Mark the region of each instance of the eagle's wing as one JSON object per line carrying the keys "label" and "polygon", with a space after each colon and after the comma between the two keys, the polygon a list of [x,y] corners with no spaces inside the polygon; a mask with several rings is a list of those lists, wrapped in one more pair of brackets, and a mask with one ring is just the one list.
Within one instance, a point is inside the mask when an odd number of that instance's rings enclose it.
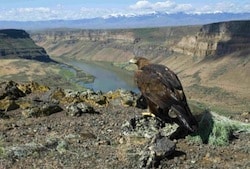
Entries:
{"label": "eagle's wing", "polygon": [[181,84],[178,78],[173,72],[169,70],[165,67],[161,65],[150,65],[143,67],[143,69],[136,72],[135,76],[138,87],[141,91],[144,96],[157,105],[162,109],[169,108],[174,104],[179,104],[180,101],[181,103],[184,97],[185,97],[182,88]]}
{"label": "eagle's wing", "polygon": [[175,73],[174,73],[166,67],[162,65],[157,65],[151,64],[144,67],[140,70],[136,72],[135,76],[138,87],[142,93],[147,99],[155,104],[160,108],[164,110],[171,110],[176,116],[182,124],[192,131],[192,125],[196,125],[196,121],[191,113],[186,101],[186,98],[180,81]]}

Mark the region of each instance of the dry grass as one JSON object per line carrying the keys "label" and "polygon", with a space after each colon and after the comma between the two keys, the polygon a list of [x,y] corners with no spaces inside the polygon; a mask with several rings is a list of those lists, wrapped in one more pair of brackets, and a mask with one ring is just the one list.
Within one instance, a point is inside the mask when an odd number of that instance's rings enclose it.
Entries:
{"label": "dry grass", "polygon": [[0,65],[0,76],[13,75],[22,73],[26,75],[27,77],[38,76],[43,76],[47,74],[49,72],[58,73],[58,71],[56,67],[52,65],[49,66],[44,63],[29,60],[19,59],[10,59],[6,60],[1,60]]}

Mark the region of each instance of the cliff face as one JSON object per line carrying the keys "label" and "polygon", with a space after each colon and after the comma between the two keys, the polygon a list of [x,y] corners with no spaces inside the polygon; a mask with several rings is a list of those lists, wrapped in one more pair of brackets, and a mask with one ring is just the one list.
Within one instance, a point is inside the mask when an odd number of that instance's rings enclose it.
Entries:
{"label": "cliff face", "polygon": [[204,25],[200,30],[195,36],[189,36],[183,37],[181,41],[171,48],[173,51],[187,55],[202,57],[213,56],[220,56],[247,49],[249,49],[250,45],[250,21],[235,21],[233,22],[227,22]]}
{"label": "cliff face", "polygon": [[28,33],[22,30],[8,29],[3,29],[5,30],[0,30],[0,59],[12,59],[16,58],[31,59],[46,62],[52,61],[51,60],[44,49],[44,48],[37,46],[34,42],[30,37]]}
{"label": "cliff face", "polygon": [[210,56],[220,56],[247,49],[250,47],[250,21],[233,21],[229,22],[215,23],[202,26],[190,27],[176,27],[139,29],[117,30],[51,30],[39,32],[33,32],[31,37],[38,45],[43,46],[50,55],[59,56],[74,57],[78,59],[96,60],[105,61],[124,61],[134,56],[145,56],[158,62],[162,62],[165,58],[175,54],[180,54],[198,57],[201,60]]}
{"label": "cliff face", "polygon": [[35,32],[31,33],[31,36],[34,41],[41,46],[43,46],[46,50],[51,56],[59,56],[74,57],[78,59],[96,60],[107,61],[126,61],[135,55],[138,56],[146,56],[152,59],[155,58],[159,58],[168,56],[172,53],[170,52],[169,47],[177,42],[184,36],[188,34],[194,35],[201,27],[196,26],[194,27],[180,27],[158,28],[137,29],[111,30],[51,30],[40,32]]}

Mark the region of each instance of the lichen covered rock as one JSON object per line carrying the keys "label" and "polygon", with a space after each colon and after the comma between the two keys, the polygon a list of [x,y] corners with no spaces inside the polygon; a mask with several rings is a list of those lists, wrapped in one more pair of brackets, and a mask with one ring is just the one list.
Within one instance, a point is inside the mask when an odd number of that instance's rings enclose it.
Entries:
{"label": "lichen covered rock", "polygon": [[67,115],[74,116],[80,116],[85,113],[91,113],[89,114],[95,113],[99,113],[95,111],[94,108],[85,103],[81,102],[82,103],[75,103],[71,104],[66,107],[67,113]]}
{"label": "lichen covered rock", "polygon": [[0,100],[0,111],[7,111],[14,110],[19,108],[19,105],[13,100],[11,100],[7,98]]}
{"label": "lichen covered rock", "polygon": [[17,98],[21,97],[25,96],[25,93],[21,91],[18,87],[18,83],[17,83],[13,81],[7,81],[9,82],[4,82],[0,83],[0,99],[3,99],[7,97],[10,99],[14,100],[15,99],[19,99]]}
{"label": "lichen covered rock", "polygon": [[33,105],[33,107],[28,108],[22,111],[22,115],[26,117],[39,117],[51,115],[51,114],[62,111],[62,109],[59,105],[52,103],[40,103],[36,105]]}
{"label": "lichen covered rock", "polygon": [[22,92],[26,94],[35,93],[43,93],[48,91],[49,90],[51,89],[49,87],[38,83],[33,81],[30,82],[26,83],[18,83],[17,85],[18,89],[22,91]]}
{"label": "lichen covered rock", "polygon": [[136,102],[137,98],[135,94],[136,93],[130,92],[132,91],[128,91],[121,89],[119,89],[115,91],[111,91],[105,94],[109,101],[109,103],[115,106],[120,105],[128,106],[132,106],[136,105]]}

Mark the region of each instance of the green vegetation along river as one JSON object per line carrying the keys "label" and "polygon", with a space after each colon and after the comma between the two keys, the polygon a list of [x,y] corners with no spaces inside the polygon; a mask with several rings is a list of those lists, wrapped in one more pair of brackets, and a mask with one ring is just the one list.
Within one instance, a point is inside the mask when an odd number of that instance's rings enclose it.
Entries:
{"label": "green vegetation along river", "polygon": [[105,92],[118,89],[120,88],[133,91],[138,93],[138,90],[134,83],[133,77],[133,73],[125,70],[123,70],[118,67],[113,66],[111,63],[105,62],[96,62],[72,60],[67,60],[67,64],[72,66],[73,67],[77,70],[81,70],[86,73],[89,74],[93,75],[95,77],[93,82],[77,81],[78,84],[83,86],[87,88],[93,89],[95,91],[100,91],[98,90]]}

